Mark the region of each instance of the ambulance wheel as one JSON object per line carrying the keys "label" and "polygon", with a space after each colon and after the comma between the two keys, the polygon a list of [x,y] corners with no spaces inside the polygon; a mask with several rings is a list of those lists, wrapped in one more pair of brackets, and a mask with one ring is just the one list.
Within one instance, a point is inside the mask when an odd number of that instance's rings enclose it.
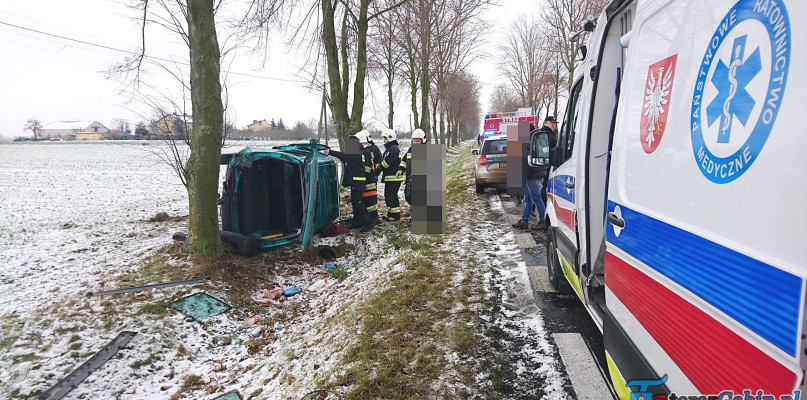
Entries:
{"label": "ambulance wheel", "polygon": [[479,194],[484,194],[485,190],[485,186],[478,183],[476,183],[476,193]]}
{"label": "ambulance wheel", "polygon": [[558,257],[554,233],[551,228],[547,232],[546,236],[547,238],[547,264],[548,276],[551,286],[563,294],[572,294],[572,287],[563,275],[561,263]]}

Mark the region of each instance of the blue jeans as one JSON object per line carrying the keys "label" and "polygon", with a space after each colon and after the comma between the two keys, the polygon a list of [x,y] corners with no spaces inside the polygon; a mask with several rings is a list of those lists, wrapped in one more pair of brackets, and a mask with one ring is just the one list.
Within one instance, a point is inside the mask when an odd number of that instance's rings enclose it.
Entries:
{"label": "blue jeans", "polygon": [[525,224],[529,223],[529,219],[532,212],[533,204],[536,208],[539,221],[543,222],[546,209],[541,195],[543,178],[526,178],[526,185],[523,190],[524,194],[524,208],[521,220]]}

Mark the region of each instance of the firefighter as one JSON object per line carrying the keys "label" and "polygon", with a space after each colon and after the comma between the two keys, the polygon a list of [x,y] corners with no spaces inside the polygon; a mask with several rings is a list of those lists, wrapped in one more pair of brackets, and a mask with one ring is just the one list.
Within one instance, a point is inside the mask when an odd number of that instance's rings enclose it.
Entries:
{"label": "firefighter", "polygon": [[366,164],[368,149],[362,149],[362,145],[357,135],[351,135],[345,142],[345,152],[328,149],[324,150],[324,154],[334,156],[343,162],[344,168],[342,185],[351,188],[351,203],[353,211],[353,222],[350,227],[352,229],[360,229],[361,232],[369,232],[374,226],[369,213],[362,199],[362,193],[365,189],[365,185],[367,180]]}
{"label": "firefighter", "polygon": [[395,221],[400,220],[401,216],[400,201],[399,202],[398,192],[403,181],[403,172],[401,165],[400,151],[394,130],[387,128],[382,131],[382,138],[384,142],[385,150],[381,160],[382,176],[382,180],[385,185],[385,202],[388,209],[388,213],[384,220],[388,221]]}
{"label": "firefighter", "polygon": [[[411,168],[412,146],[410,146],[405,154],[402,158],[401,166],[405,172],[405,180],[404,193],[405,199],[411,206]],[[424,131],[418,128],[411,134],[412,145],[424,143],[426,136]]]}
{"label": "firefighter", "polygon": [[381,151],[373,143],[370,137],[370,132],[363,130],[356,135],[359,139],[363,147],[363,152],[365,156],[365,170],[367,179],[362,194],[362,200],[365,205],[370,216],[370,220],[374,225],[381,223],[378,213],[377,189],[378,171],[380,167]]}
{"label": "firefighter", "polygon": [[369,144],[369,149],[372,154],[372,159],[374,171],[376,171],[376,176],[380,174],[381,166],[382,153],[380,149],[373,141],[368,131],[364,130],[364,131],[367,135],[367,140]]}

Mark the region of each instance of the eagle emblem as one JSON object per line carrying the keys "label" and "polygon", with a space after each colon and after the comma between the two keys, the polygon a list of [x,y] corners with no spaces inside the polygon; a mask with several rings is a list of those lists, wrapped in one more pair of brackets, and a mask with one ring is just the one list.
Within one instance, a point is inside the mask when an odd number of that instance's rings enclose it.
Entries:
{"label": "eagle emblem", "polygon": [[670,105],[670,99],[674,77],[677,54],[651,65],[648,69],[648,73],[644,91],[642,113],[640,128],[640,135],[642,147],[647,154],[652,153],[658,147],[666,127],[666,122]]}

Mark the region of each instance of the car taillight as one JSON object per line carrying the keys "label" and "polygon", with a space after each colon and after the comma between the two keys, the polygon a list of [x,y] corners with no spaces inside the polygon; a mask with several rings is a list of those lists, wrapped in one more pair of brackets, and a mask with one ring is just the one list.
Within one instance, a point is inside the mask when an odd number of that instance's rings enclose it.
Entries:
{"label": "car taillight", "polygon": [[486,165],[486,156],[484,155],[480,155],[478,159],[478,165]]}

